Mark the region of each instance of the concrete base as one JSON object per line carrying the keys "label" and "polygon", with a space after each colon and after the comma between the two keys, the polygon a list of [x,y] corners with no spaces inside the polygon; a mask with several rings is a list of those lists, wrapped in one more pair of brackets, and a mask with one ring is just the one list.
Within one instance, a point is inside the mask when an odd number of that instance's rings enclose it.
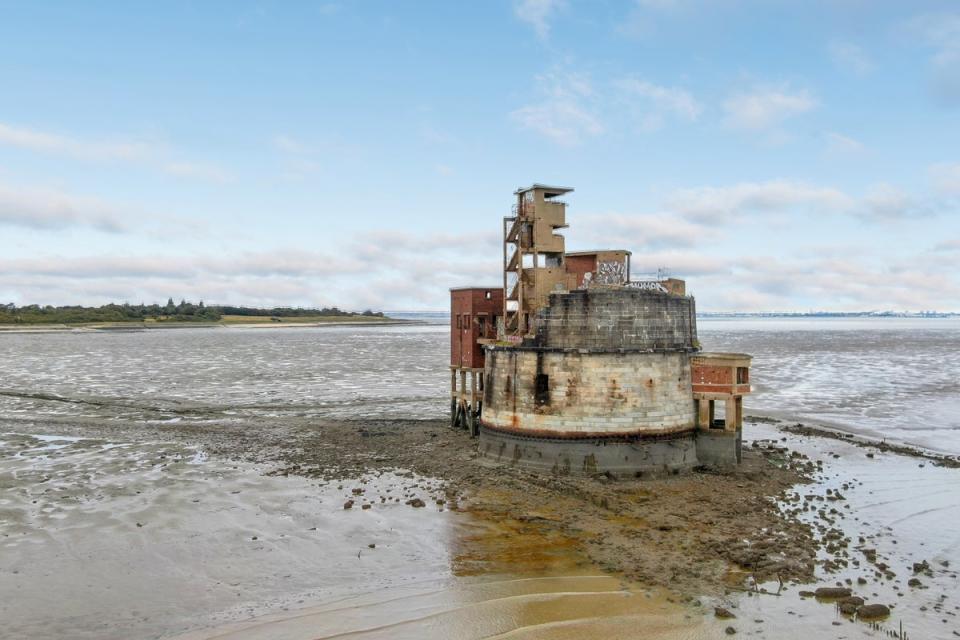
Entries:
{"label": "concrete base", "polygon": [[688,470],[698,465],[695,432],[691,431],[667,438],[645,439],[631,441],[601,440],[580,440],[518,437],[480,425],[479,452],[481,457],[492,462],[514,464],[535,470],[566,475],[588,475],[607,472],[620,476],[640,477],[670,474]]}
{"label": "concrete base", "polygon": [[742,428],[731,431],[720,429],[704,429],[697,432],[696,441],[696,455],[702,465],[719,469],[735,467],[741,462]]}

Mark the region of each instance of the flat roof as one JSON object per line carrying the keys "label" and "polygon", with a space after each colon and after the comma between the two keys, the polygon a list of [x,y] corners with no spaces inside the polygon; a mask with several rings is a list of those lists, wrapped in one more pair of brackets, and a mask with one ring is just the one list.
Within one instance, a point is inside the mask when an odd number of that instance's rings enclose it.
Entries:
{"label": "flat roof", "polygon": [[752,360],[752,356],[744,353],[726,352],[700,352],[691,354],[691,358],[701,358],[719,360]]}
{"label": "flat roof", "polygon": [[574,191],[574,189],[572,188],[557,186],[551,186],[538,183],[534,183],[530,187],[524,188],[518,188],[513,194],[518,195],[530,191],[539,189],[544,191],[547,198],[553,197]]}
{"label": "flat roof", "polygon": [[627,255],[632,255],[632,251],[621,249],[598,249],[600,250],[578,251],[571,252],[567,252],[563,255],[570,256],[576,256],[595,255],[601,253],[609,253],[616,252],[623,253]]}
{"label": "flat roof", "polygon": [[468,286],[452,287],[448,290],[452,291],[473,290],[503,290],[502,284],[496,284],[498,285],[486,286]]}

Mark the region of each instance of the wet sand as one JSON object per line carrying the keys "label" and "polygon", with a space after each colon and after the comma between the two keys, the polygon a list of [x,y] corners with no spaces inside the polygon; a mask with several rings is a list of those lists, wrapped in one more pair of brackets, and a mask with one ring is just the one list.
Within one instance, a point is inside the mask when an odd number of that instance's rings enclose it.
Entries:
{"label": "wet sand", "polygon": [[[476,637],[547,625],[562,637],[586,618],[600,616],[611,630],[637,615],[666,630],[691,626],[682,608],[654,591],[632,591],[619,579],[600,572],[574,550],[571,540],[533,530],[525,523],[493,520],[438,504],[450,492],[445,482],[409,473],[378,470],[345,474],[350,480],[317,480],[269,473],[270,467],[218,456],[166,432],[167,443],[123,439],[124,428],[97,436],[6,434],[0,438],[2,533],[0,560],[0,636],[14,638],[168,638],[194,628],[191,638],[222,637],[315,638],[365,630],[366,637]],[[423,500],[424,508],[406,503]]]}
{"label": "wet sand", "polygon": [[[0,636],[42,638],[322,638],[636,637],[720,638],[730,626],[739,633],[768,638],[882,636],[883,632],[838,614],[834,603],[801,596],[802,590],[845,583],[870,602],[894,605],[885,630],[903,623],[913,638],[954,636],[960,542],[956,535],[958,471],[931,462],[834,440],[787,433],[779,425],[749,424],[745,466],[731,475],[703,473],[648,480],[547,478],[478,463],[467,437],[436,422],[368,422],[265,421],[241,430],[213,425],[65,421],[42,425],[56,435],[1,435],[0,614],[6,623]],[[736,618],[715,618],[716,606],[727,608]],[[912,566],[925,560],[929,567],[914,575]]]}

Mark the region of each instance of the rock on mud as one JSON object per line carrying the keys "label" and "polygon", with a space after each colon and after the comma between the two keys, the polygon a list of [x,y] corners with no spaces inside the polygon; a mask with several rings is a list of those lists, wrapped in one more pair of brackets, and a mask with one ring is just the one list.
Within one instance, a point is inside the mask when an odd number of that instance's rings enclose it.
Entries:
{"label": "rock on mud", "polygon": [[857,614],[858,618],[862,620],[876,620],[888,617],[890,614],[890,609],[886,605],[880,604],[870,604],[862,606],[858,609]]}
{"label": "rock on mud", "polygon": [[854,615],[865,602],[863,598],[856,596],[849,596],[838,601],[838,607],[841,613],[848,615]]}
{"label": "rock on mud", "polygon": [[850,597],[852,592],[850,588],[842,587],[820,587],[813,593],[817,598],[826,599],[837,599]]}

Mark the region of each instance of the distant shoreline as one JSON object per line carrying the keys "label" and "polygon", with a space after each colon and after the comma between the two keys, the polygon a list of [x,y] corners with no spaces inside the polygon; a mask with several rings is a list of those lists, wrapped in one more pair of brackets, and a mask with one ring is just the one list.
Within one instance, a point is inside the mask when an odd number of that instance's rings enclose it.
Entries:
{"label": "distant shoreline", "polygon": [[386,319],[343,318],[319,321],[247,322],[149,322],[81,323],[73,324],[39,323],[5,324],[0,325],[0,334],[13,334],[107,332],[144,331],[176,329],[222,328],[227,329],[275,329],[343,326],[386,326],[422,324],[422,321],[390,318]]}
{"label": "distant shoreline", "polygon": [[960,318],[960,313],[952,312],[857,312],[818,312],[800,313],[778,312],[704,312],[696,314],[698,318],[709,319],[738,318],[782,318],[816,319],[853,318],[862,319],[905,318],[931,319],[944,318]]}
{"label": "distant shoreline", "polygon": [[[960,318],[960,312],[940,312],[936,311],[920,312],[893,312],[889,311],[879,312],[868,311],[858,312],[739,312],[706,311],[697,313],[697,319],[763,319],[767,318],[786,319],[843,319],[847,318],[860,319],[939,319]],[[388,313],[412,317],[421,317],[429,319],[449,318],[450,314],[446,311],[412,312],[397,311]]]}

